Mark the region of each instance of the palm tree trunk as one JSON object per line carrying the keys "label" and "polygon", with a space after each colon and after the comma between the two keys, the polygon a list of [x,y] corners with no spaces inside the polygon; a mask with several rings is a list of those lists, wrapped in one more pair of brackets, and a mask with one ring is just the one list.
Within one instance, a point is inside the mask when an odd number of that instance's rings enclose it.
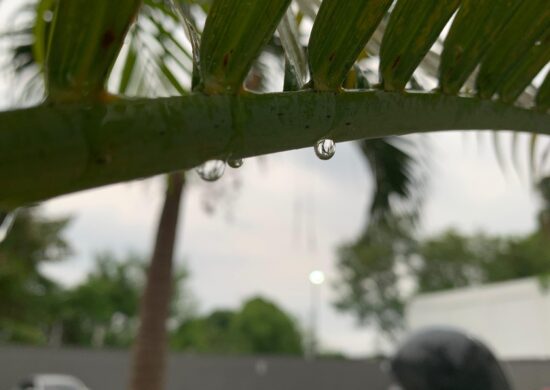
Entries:
{"label": "palm tree trunk", "polygon": [[141,300],[140,326],[134,346],[132,366],[131,367],[130,390],[160,390],[164,388],[164,381],[167,351],[167,333],[166,324],[169,313],[173,282],[172,277],[173,259],[180,205],[185,182],[183,173],[173,173],[168,176],[168,183],[163,206],[159,221],[154,249],[147,275],[145,290]]}

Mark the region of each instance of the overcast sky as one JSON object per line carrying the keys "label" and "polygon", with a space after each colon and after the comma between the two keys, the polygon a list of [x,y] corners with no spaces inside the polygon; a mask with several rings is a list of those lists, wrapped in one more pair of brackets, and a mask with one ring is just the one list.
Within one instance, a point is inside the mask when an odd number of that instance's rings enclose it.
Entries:
{"label": "overcast sky", "polygon": [[[356,327],[353,317],[336,312],[331,305],[334,295],[331,285],[336,275],[335,248],[359,235],[364,222],[370,187],[368,173],[353,144],[338,144],[336,156],[330,161],[319,161],[311,149],[283,153],[246,161],[241,170],[229,172],[216,184],[192,183],[185,199],[177,253],[178,262],[185,262],[191,273],[190,288],[204,313],[212,308],[237,307],[245,298],[260,294],[275,301],[295,316],[306,328],[310,302],[308,275],[312,269],[322,269],[327,275],[327,283],[321,286],[322,300],[320,334],[323,348],[341,350],[353,356],[363,356],[373,351],[375,341],[371,330]],[[429,135],[430,165],[422,233],[428,234],[453,226],[467,232],[481,230],[505,234],[520,234],[533,229],[538,202],[528,183],[528,175],[523,172],[521,181],[510,168],[505,174],[498,166],[488,134],[479,138],[472,134],[449,133]],[[132,250],[147,254],[150,250],[161,198],[163,181],[158,179],[117,185],[58,198],[44,204],[45,213],[53,216],[70,215],[75,217],[67,233],[77,252],[70,260],[45,268],[48,274],[68,285],[80,281],[93,264],[94,253],[107,249],[122,255]],[[214,215],[204,212],[205,193],[223,192],[222,201],[211,202],[218,206]],[[524,153],[528,146],[522,141],[518,149]],[[503,145],[509,146],[505,135]],[[235,183],[241,183],[235,191]]]}

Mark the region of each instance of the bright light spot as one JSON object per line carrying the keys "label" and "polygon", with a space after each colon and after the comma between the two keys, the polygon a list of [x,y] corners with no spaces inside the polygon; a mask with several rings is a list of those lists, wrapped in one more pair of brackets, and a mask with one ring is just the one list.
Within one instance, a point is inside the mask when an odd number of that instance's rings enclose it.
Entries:
{"label": "bright light spot", "polygon": [[309,279],[312,284],[317,285],[321,285],[325,280],[325,276],[323,272],[319,270],[313,270],[309,275]]}

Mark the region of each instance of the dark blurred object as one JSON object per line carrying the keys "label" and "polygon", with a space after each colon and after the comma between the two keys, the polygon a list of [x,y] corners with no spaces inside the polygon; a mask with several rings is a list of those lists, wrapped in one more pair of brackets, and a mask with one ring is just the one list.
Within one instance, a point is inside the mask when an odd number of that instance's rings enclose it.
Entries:
{"label": "dark blurred object", "polygon": [[58,374],[37,374],[20,382],[18,386],[13,389],[15,390],[90,390],[80,380],[70,375]]}
{"label": "dark blurred object", "polygon": [[501,367],[495,357],[487,347],[479,341],[456,330],[440,328],[431,328],[419,332],[411,336],[400,348],[391,362],[391,371],[404,390],[508,390],[512,389]]}

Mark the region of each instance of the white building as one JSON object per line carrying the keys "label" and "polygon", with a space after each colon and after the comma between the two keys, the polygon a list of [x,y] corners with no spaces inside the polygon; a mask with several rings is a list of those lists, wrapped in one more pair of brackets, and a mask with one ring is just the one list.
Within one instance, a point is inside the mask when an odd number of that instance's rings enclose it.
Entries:
{"label": "white building", "polygon": [[417,295],[407,307],[406,318],[408,329],[412,331],[428,326],[450,326],[467,331],[491,347],[498,357],[507,360],[533,358],[550,358],[550,290],[544,288],[540,280],[535,278],[525,279],[435,293]]}

